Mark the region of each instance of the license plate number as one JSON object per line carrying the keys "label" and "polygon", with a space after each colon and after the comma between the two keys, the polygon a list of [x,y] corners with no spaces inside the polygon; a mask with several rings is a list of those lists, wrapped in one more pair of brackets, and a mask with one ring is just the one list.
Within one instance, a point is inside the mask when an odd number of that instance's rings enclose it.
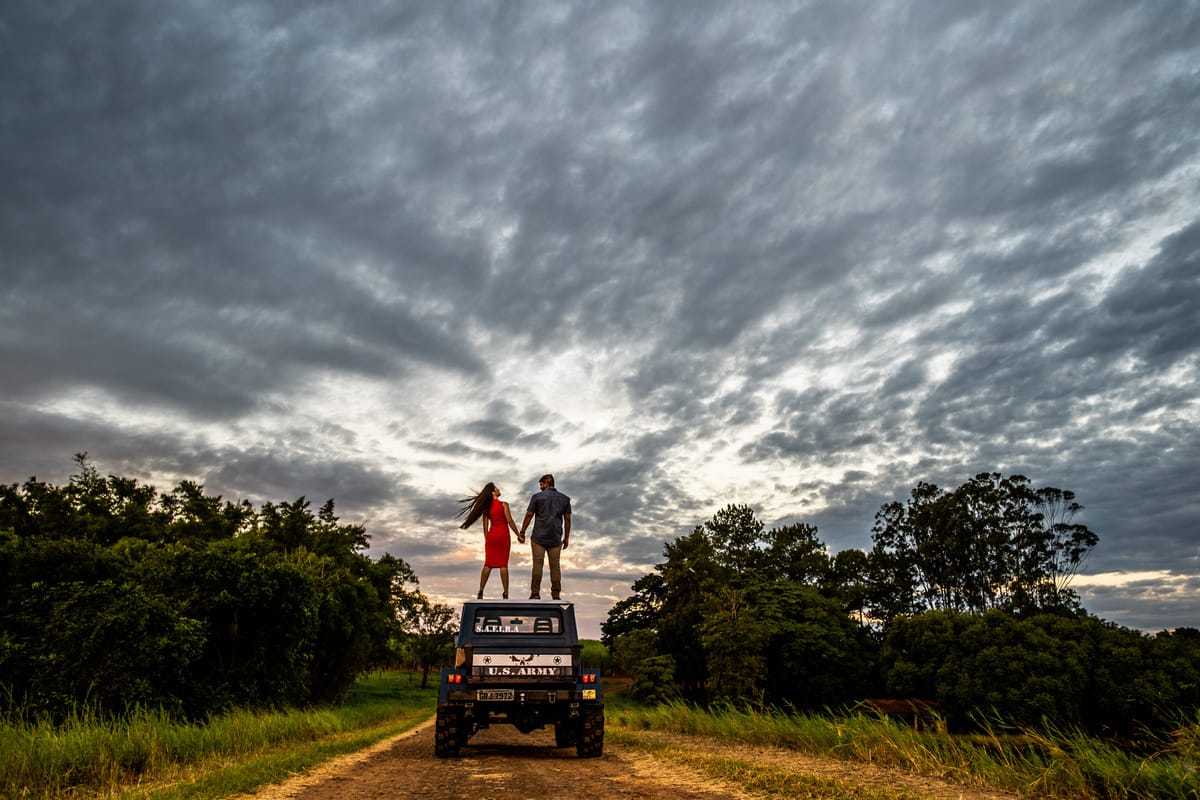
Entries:
{"label": "license plate number", "polygon": [[509,689],[507,690],[477,690],[477,699],[480,701],[512,701],[514,698],[514,690]]}

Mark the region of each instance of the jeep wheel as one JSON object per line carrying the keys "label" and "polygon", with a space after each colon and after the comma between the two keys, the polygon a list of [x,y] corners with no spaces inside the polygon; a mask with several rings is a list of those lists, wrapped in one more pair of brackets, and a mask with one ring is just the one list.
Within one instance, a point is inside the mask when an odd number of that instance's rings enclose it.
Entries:
{"label": "jeep wheel", "polygon": [[458,756],[463,739],[460,729],[462,725],[458,709],[439,708],[436,715],[435,732],[435,755],[442,758]]}
{"label": "jeep wheel", "polygon": [[604,734],[604,714],[603,707],[590,706],[582,709],[582,717],[579,729],[579,737],[576,743],[577,756],[582,757],[598,757],[602,755]]}
{"label": "jeep wheel", "polygon": [[557,748],[567,748],[576,746],[579,723],[574,720],[562,720],[554,724],[555,742]]}

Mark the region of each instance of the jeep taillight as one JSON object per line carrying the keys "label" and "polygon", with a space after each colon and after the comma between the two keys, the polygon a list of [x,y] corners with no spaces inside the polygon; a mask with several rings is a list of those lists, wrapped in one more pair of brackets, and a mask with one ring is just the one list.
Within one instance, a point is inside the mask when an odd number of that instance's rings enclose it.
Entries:
{"label": "jeep taillight", "polygon": [[463,680],[463,675],[460,673],[447,673],[446,677],[447,683],[453,685],[457,685],[462,684]]}
{"label": "jeep taillight", "polygon": [[597,675],[593,673],[583,673],[581,676],[581,682],[585,684],[593,684],[597,682]]}

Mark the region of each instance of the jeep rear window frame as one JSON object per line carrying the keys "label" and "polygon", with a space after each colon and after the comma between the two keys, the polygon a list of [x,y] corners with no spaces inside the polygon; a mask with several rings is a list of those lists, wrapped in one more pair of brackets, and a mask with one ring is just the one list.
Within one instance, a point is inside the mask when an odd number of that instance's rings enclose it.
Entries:
{"label": "jeep rear window frame", "polygon": [[514,611],[492,608],[476,608],[471,627],[472,635],[525,636],[561,636],[564,632],[564,622],[561,610],[554,608],[538,609],[537,613],[529,614],[528,610]]}

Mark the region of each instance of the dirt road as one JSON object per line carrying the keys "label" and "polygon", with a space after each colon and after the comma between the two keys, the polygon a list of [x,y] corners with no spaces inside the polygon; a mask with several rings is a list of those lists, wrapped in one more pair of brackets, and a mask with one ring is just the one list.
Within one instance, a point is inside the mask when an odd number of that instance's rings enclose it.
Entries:
{"label": "dirt road", "polygon": [[[593,800],[723,800],[752,797],[734,785],[709,778],[658,753],[656,748],[622,747],[607,743],[602,758],[578,759],[573,749],[555,749],[552,730],[525,735],[505,725],[476,733],[458,758],[440,759],[434,756],[432,722],[359,753],[338,759],[307,774],[240,800],[375,800],[504,798],[508,800],[543,800],[554,797]],[[976,791],[943,781],[876,767],[780,751],[685,737],[666,737],[648,732],[647,737],[692,754],[735,758],[864,786],[904,787],[919,797],[934,800],[1016,800],[1014,795]]]}

